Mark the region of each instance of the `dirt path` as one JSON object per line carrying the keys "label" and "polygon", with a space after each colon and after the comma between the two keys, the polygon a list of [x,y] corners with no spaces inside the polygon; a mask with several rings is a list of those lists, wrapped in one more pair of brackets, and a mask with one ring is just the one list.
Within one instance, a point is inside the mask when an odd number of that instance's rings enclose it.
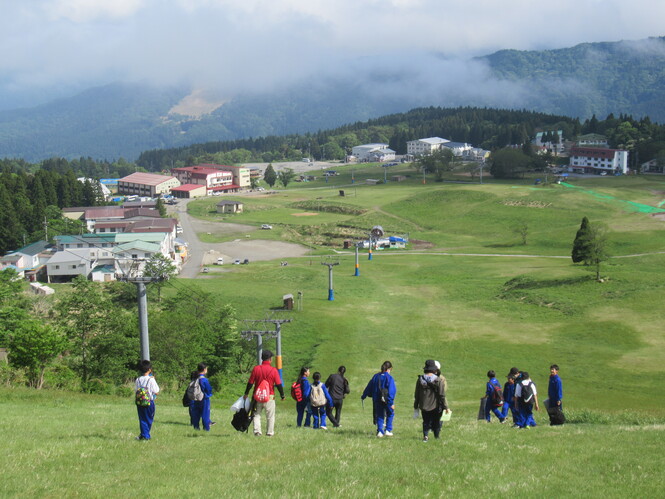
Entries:
{"label": "dirt path", "polygon": [[[210,273],[219,273],[230,267],[236,259],[253,261],[284,260],[294,257],[305,256],[309,250],[301,245],[271,240],[255,239],[260,232],[253,226],[229,223],[203,221],[190,216],[187,212],[187,205],[190,200],[181,200],[176,206],[169,206],[169,212],[175,215],[179,219],[183,232],[179,237],[187,241],[189,257],[181,269],[180,277],[191,278],[198,276],[204,266],[209,266]],[[204,243],[197,237],[198,233],[208,233],[220,235],[238,235],[235,240],[222,243]],[[224,265],[220,267],[215,264],[220,257],[224,259]]]}

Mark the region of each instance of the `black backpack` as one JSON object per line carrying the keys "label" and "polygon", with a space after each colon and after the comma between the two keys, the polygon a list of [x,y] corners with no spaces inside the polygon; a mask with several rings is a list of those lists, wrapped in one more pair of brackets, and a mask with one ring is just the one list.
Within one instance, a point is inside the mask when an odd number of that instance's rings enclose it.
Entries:
{"label": "black backpack", "polygon": [[250,424],[250,421],[248,413],[243,406],[238,412],[237,411],[234,415],[231,422],[232,426],[238,431],[243,432],[247,432]]}
{"label": "black backpack", "polygon": [[535,401],[533,389],[533,384],[530,380],[526,385],[522,384],[521,387],[521,391],[520,402],[524,404],[533,404]]}

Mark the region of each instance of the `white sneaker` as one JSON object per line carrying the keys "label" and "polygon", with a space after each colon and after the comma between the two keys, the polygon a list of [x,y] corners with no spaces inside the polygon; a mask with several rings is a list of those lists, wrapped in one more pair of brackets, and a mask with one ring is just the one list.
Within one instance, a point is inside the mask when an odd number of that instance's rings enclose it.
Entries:
{"label": "white sneaker", "polygon": [[320,429],[325,430],[327,430],[327,427],[325,426],[321,426]]}
{"label": "white sneaker", "polygon": [[380,432],[377,432],[377,438],[383,438],[384,436],[384,434]]}
{"label": "white sneaker", "polygon": [[389,431],[386,431],[385,434],[385,436],[393,436],[393,433]]}

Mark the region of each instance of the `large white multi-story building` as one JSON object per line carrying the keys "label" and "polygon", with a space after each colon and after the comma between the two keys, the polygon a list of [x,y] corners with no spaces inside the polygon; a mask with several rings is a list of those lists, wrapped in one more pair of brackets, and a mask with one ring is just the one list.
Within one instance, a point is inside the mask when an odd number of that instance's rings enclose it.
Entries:
{"label": "large white multi-story building", "polygon": [[420,156],[429,155],[444,148],[447,148],[451,150],[454,156],[460,157],[468,154],[473,149],[472,146],[466,143],[457,142],[453,142],[449,140],[438,137],[431,137],[407,142],[407,154],[413,156]]}
{"label": "large white multi-story building", "polygon": [[428,138],[420,139],[409,141],[407,143],[407,154],[415,156],[429,155],[440,149],[443,144],[450,142],[449,140],[438,137],[432,137]]}
{"label": "large white multi-story building", "polygon": [[575,171],[582,173],[592,173],[599,174],[603,172],[614,174],[615,173],[626,174],[628,171],[628,151],[615,149],[584,147],[574,146],[570,152],[570,168]]}

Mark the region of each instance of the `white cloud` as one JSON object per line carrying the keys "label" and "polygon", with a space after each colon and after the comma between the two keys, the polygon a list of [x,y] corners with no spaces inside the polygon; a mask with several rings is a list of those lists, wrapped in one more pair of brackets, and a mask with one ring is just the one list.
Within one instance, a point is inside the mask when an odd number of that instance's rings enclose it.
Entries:
{"label": "white cloud", "polygon": [[426,61],[421,54],[440,53],[460,60],[506,48],[526,49],[559,48],[585,42],[637,39],[660,35],[665,3],[660,0],[563,0],[547,3],[519,0],[319,0],[26,0],[19,2],[4,2],[0,19],[0,93],[10,87],[42,87],[130,79],[147,79],[167,83],[190,81],[202,86],[217,86],[229,93],[266,88],[312,75],[333,74],[353,74],[354,60],[371,60],[389,70],[397,66],[414,68],[412,72],[440,79],[451,78],[451,72],[433,73],[433,67],[442,71],[440,63],[425,68],[411,64],[413,60]]}

